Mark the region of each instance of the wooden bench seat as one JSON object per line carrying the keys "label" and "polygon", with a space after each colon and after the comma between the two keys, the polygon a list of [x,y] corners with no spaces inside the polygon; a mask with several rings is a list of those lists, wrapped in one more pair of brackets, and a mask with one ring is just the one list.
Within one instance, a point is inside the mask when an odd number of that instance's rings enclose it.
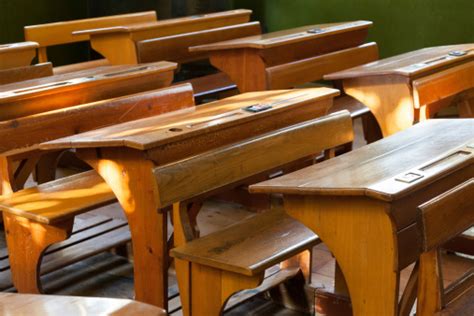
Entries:
{"label": "wooden bench seat", "polygon": [[[158,182],[160,203],[164,207],[173,205],[175,243],[178,247],[171,250],[171,255],[176,259],[175,263],[184,315],[218,315],[231,295],[238,291],[256,287],[262,282],[265,270],[276,264],[300,254],[311,248],[318,240],[317,236],[310,232],[301,224],[277,210],[266,212],[239,223],[222,231],[198,239],[194,224],[196,211],[192,211],[188,206],[199,204],[204,198],[230,189],[263,174],[269,174],[280,170],[287,164],[320,154],[321,150],[332,148],[350,142],[353,138],[351,119],[347,110],[323,117],[275,131],[244,141],[213,150],[176,162],[155,168],[154,173]],[[295,263],[308,276],[308,256],[302,255],[302,260]]]}
{"label": "wooden bench seat", "polygon": [[46,183],[33,188],[22,190],[0,199],[0,209],[3,213],[12,277],[15,286],[20,293],[38,293],[42,292],[39,276],[41,262],[44,251],[52,244],[65,240],[71,236],[75,215],[79,214],[115,201],[115,196],[106,183],[93,171],[86,172]]}
{"label": "wooden bench seat", "polygon": [[38,295],[7,293],[0,293],[0,313],[3,315],[20,315],[59,316],[67,315],[72,316],[99,315],[111,315],[120,316],[131,315],[154,316],[164,316],[168,314],[163,310],[154,306],[127,299],[102,298],[49,295]]}
{"label": "wooden bench seat", "polygon": [[171,249],[171,254],[176,258],[221,270],[232,272],[248,276],[255,276],[262,273],[267,269],[301,252],[310,248],[320,241],[313,232],[281,211],[269,211],[249,218],[218,232],[197,239],[177,248]]}

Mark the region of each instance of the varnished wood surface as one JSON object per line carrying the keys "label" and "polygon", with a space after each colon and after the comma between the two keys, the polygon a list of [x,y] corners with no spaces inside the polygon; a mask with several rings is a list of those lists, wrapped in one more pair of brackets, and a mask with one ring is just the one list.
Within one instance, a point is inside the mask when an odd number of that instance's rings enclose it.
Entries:
{"label": "varnished wood surface", "polygon": [[73,35],[72,32],[91,28],[106,27],[156,21],[157,19],[155,11],[149,11],[145,12],[142,12],[127,14],[92,18],[34,25],[26,26],[24,28],[24,33],[27,40],[38,42],[40,46],[38,57],[40,62],[44,62],[48,61],[47,52],[47,47],[57,45],[85,41],[89,40],[89,36],[85,35],[81,36]]}
{"label": "varnished wood surface", "polygon": [[220,269],[250,276],[262,272],[266,269],[280,262],[282,257],[289,257],[301,251],[301,245],[313,246],[319,238],[300,223],[294,220],[280,211],[269,211],[262,214],[257,215],[245,221],[245,225],[237,224],[213,234],[203,237],[170,251],[173,256],[180,259]]}
{"label": "varnished wood surface", "polygon": [[168,86],[171,82],[176,64],[168,62],[157,62],[159,63],[146,64],[138,66],[109,66],[72,73],[24,81],[0,86],[0,106],[1,110],[0,120],[6,120],[37,113],[95,101],[158,88]]}
{"label": "varnished wood surface", "polygon": [[249,22],[240,24],[233,25],[191,32],[182,33],[180,34],[149,39],[137,42],[137,54],[140,63],[165,60],[170,61],[175,61],[181,63],[189,62],[195,60],[204,59],[208,57],[206,53],[194,52],[189,52],[189,47],[237,38],[259,34],[261,33],[260,22]]}
{"label": "varnished wood surface", "polygon": [[42,63],[40,64],[6,69],[4,70],[0,70],[0,85],[8,84],[16,82],[46,77],[53,75],[53,69],[51,63]]}
{"label": "varnished wood surface", "polygon": [[[163,115],[114,126],[42,144],[40,148],[47,149],[93,147],[108,147],[125,146],[142,150],[150,148],[167,143],[176,142],[204,133],[221,129],[226,126],[232,126],[256,119],[263,119],[284,111],[290,111],[294,108],[307,105],[318,100],[330,100],[339,93],[336,89],[322,88],[294,90],[280,90],[250,93],[243,94],[206,104],[201,106]],[[273,104],[273,108],[257,113],[251,113],[241,109],[247,106],[257,104]],[[321,110],[326,113],[328,108]]]}
{"label": "varnished wood surface", "polygon": [[0,44],[0,70],[18,67],[26,66],[30,65],[32,60],[36,55],[36,50],[39,46],[38,43],[29,41],[28,42],[24,42],[5,44]]}
{"label": "varnished wood surface", "polygon": [[[264,49],[297,42],[304,41],[311,39],[323,37],[351,31],[369,28],[373,23],[369,21],[355,21],[351,22],[346,22],[323,24],[311,25],[280,31],[238,39],[216,43],[189,48],[193,52],[231,49],[242,48],[251,48]],[[307,30],[320,29],[319,33],[308,33]]]}
{"label": "varnished wood surface", "polygon": [[[264,172],[268,172],[289,163],[317,154],[323,150],[351,142],[353,138],[351,117],[347,110],[294,125],[241,142],[227,146],[156,168],[154,172],[159,189],[160,207],[164,207],[176,202],[184,201],[243,180]],[[190,187],[189,182],[190,180],[194,185]]]}
{"label": "varnished wood surface", "polygon": [[[399,75],[412,78],[427,73],[434,70],[455,64],[469,61],[474,59],[474,44],[461,44],[457,45],[442,46],[426,48],[391,57],[342,71],[325,76],[325,80],[336,80],[361,77],[366,76],[389,75]],[[448,55],[454,51],[465,51],[466,55],[457,57]]]}
{"label": "varnished wood surface", "polygon": [[139,119],[194,106],[192,85],[184,84],[157,90],[154,90],[122,97],[95,102],[53,111],[45,112],[8,121],[0,122],[0,138],[4,139],[0,146],[0,155],[11,155],[18,151],[31,150],[36,149],[39,143],[95,129]]}
{"label": "varnished wood surface", "polygon": [[0,313],[5,316],[28,316],[32,315],[43,316],[61,316],[65,315],[72,316],[97,315],[126,315],[163,316],[167,315],[165,311],[159,308],[146,304],[127,299],[104,298],[63,296],[53,295],[36,295],[26,294],[0,293]]}
{"label": "varnished wood surface", "polygon": [[[143,31],[165,28],[178,28],[184,25],[190,27],[189,31],[193,31],[193,25],[198,25],[202,23],[204,25],[214,23],[222,24],[216,26],[222,26],[227,25],[225,21],[235,17],[241,17],[247,22],[252,11],[244,9],[236,9],[238,10],[233,10],[185,17],[169,19],[148,23],[143,23],[132,25],[125,25],[112,27],[106,28],[108,27],[93,29],[85,29],[73,32],[73,35],[77,36],[113,33],[123,33]],[[167,34],[160,34],[163,35],[170,35],[174,33],[169,33]],[[202,30],[202,26],[197,28]]]}
{"label": "varnished wood surface", "polygon": [[423,229],[423,246],[425,251],[429,251],[440,246],[470,228],[474,223],[474,177],[465,182],[449,191],[425,203],[419,207],[420,211],[420,219]]}
{"label": "varnished wood surface", "polygon": [[[474,148],[465,146],[474,143],[474,119],[463,119],[449,120],[439,119],[420,123],[411,128],[347,154],[276,179],[260,183],[251,187],[252,192],[268,192],[309,195],[342,195],[346,196],[365,195],[384,200],[396,199],[417,188],[428,185],[439,173],[451,171],[474,162]],[[412,183],[405,183],[394,179],[408,172],[422,173],[423,177]],[[430,168],[430,164],[461,150],[461,153]]]}
{"label": "varnished wood surface", "polygon": [[11,196],[0,198],[0,210],[41,223],[50,224],[74,217],[74,215],[81,213],[98,206],[113,202],[115,198],[114,194],[105,182],[93,171],[89,171],[85,173],[63,178],[40,185],[36,187],[26,189],[16,192]]}

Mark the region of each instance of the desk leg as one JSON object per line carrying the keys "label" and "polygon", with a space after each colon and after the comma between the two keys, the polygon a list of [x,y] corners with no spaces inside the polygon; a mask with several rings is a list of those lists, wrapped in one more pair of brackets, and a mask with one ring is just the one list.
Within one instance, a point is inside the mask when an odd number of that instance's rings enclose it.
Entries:
{"label": "desk leg", "polygon": [[240,93],[255,91],[262,91],[267,90],[267,84],[265,66],[263,59],[257,54],[257,50],[253,49],[236,49],[225,51],[211,52],[210,59],[211,64],[228,75],[231,79],[238,87]]}
{"label": "desk leg", "polygon": [[355,316],[362,316],[381,315],[388,316],[397,314],[399,278],[399,274],[396,266],[396,242],[391,221],[386,212],[386,204],[358,197],[351,198],[298,196],[285,198],[285,208],[289,214],[309,227],[317,234],[333,253],[339,265],[347,283]]}
{"label": "desk leg", "polygon": [[153,172],[153,163],[145,158],[142,152],[120,148],[103,149],[98,153],[93,150],[78,151],[78,156],[89,164],[104,178],[116,195],[127,217],[131,232],[133,246],[134,264],[135,299],[147,303],[167,309],[168,276],[167,271],[168,266],[167,243],[167,214],[158,212],[156,197],[158,193]]}
{"label": "desk leg", "polygon": [[348,79],[343,82],[345,93],[355,98],[370,108],[378,123],[381,129],[383,136],[386,137],[412,126],[418,115],[415,111],[410,84],[405,80],[388,76],[375,76],[362,78]]}

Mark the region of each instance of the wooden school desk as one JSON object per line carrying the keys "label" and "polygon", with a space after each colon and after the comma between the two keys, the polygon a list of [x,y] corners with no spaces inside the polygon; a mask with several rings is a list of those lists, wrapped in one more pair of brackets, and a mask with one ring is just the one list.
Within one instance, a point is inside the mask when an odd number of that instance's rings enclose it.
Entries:
{"label": "wooden school desk", "polygon": [[472,92],[474,85],[474,44],[462,44],[427,48],[388,58],[336,73],[324,76],[328,80],[342,80],[345,92],[369,107],[379,123],[384,136],[387,136],[411,126],[415,122],[430,118],[442,107],[452,103],[454,97],[462,98],[462,94],[467,93],[466,97],[473,99]]}
{"label": "wooden school desk", "polygon": [[191,32],[248,22],[250,18],[251,10],[238,9],[234,10],[179,18],[171,19],[148,23],[85,30],[73,32],[74,35],[81,36],[89,36],[92,48],[103,56],[112,64],[134,64],[138,63],[138,59],[136,49],[136,42],[142,40],[178,34],[180,33]]}
{"label": "wooden school desk", "polygon": [[19,42],[21,43],[0,44],[0,70],[19,67],[26,66],[30,65],[33,59],[36,55],[36,51],[39,46],[37,42]]}
{"label": "wooden school desk", "polygon": [[[422,122],[406,130],[351,152],[287,175],[251,186],[251,193],[282,193],[285,201],[284,207],[289,214],[313,230],[332,251],[343,273],[352,302],[354,315],[397,315],[400,271],[417,260],[421,252],[421,237],[419,229],[417,207],[428,200],[474,176],[474,119],[441,119]],[[343,281],[336,279],[336,289],[344,289]]]}
{"label": "wooden school desk", "polygon": [[66,107],[139,92],[169,86],[172,80],[176,63],[160,62],[140,65],[108,66],[60,75],[56,75],[43,78],[24,81],[0,86],[0,121],[2,121],[33,114]]}
{"label": "wooden school desk", "polygon": [[[51,150],[76,148],[76,153],[96,170],[112,189],[127,216],[132,236],[134,256],[135,299],[165,308],[167,304],[167,273],[168,263],[167,240],[167,211],[158,211],[161,207],[158,202],[159,189],[153,171],[155,167],[227,144],[235,142],[273,130],[324,115],[332,104],[333,97],[338,94],[338,90],[323,88],[298,90],[270,91],[244,94],[171,113],[126,123],[41,144],[40,149]],[[270,104],[272,108],[256,113],[247,112],[241,108],[257,104]]]}
{"label": "wooden school desk", "polygon": [[[375,43],[363,45],[372,22],[366,21],[355,21],[351,22],[313,25],[232,40],[216,43],[191,47],[190,52],[206,52],[210,54],[211,64],[225,73],[235,82],[241,92],[255,91],[287,87],[288,76],[284,76],[286,68],[296,68],[300,71],[295,83],[295,73],[289,76],[293,84],[322,79],[323,75],[333,71],[349,68],[364,62],[368,62],[377,58],[377,48]],[[297,62],[307,62],[314,66],[309,72],[305,70],[309,65],[298,66]],[[339,50],[341,54],[335,54]]]}

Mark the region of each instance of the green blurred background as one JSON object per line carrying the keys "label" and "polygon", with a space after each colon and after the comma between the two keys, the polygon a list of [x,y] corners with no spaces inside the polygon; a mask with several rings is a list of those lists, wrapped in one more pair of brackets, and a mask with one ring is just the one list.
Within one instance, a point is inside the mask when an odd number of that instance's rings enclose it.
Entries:
{"label": "green blurred background", "polygon": [[[148,10],[156,10],[160,19],[178,16],[237,8],[248,8],[254,10],[253,20],[261,20],[265,31],[272,31],[304,25],[361,19],[374,21],[374,25],[370,32],[370,40],[378,42],[382,58],[389,56],[427,46],[474,42],[474,0],[315,0],[167,0],[142,0],[138,1],[128,0],[0,0],[0,43],[23,41],[23,26],[42,23]],[[56,65],[84,60],[90,57],[90,50],[87,44],[79,44],[64,48],[58,47],[48,53]]]}

